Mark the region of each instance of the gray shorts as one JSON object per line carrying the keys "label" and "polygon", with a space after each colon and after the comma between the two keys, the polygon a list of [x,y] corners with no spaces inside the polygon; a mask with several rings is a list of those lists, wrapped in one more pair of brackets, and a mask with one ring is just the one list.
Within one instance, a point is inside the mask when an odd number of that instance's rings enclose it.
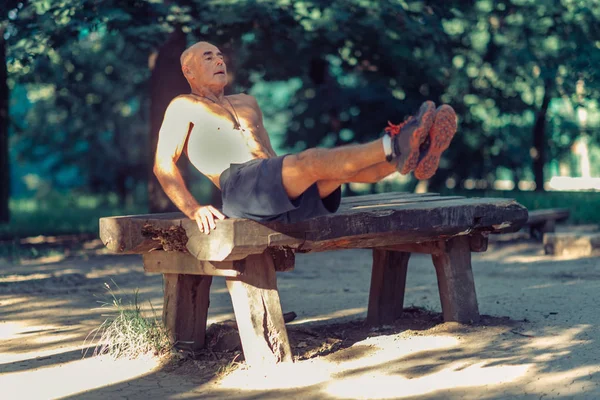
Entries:
{"label": "gray shorts", "polygon": [[341,199],[341,188],[338,188],[326,198],[320,198],[316,182],[296,199],[290,200],[283,186],[282,179],[282,165],[285,155],[267,159],[257,159],[241,164],[232,164],[220,177],[223,205],[223,213],[230,218],[245,218],[263,222],[278,221],[292,223],[336,212],[339,207]]}

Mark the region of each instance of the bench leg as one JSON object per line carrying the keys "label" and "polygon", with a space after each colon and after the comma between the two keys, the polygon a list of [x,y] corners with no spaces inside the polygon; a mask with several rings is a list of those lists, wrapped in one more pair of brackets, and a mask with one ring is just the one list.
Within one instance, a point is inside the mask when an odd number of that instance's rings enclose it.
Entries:
{"label": "bench leg", "polygon": [[276,281],[276,275],[272,257],[267,253],[247,257],[244,272],[240,277],[226,279],[227,286],[232,299],[234,311],[246,362],[250,367],[257,367],[292,361],[292,354],[283,317]]}
{"label": "bench leg", "polygon": [[545,233],[551,233],[555,232],[556,228],[556,221],[553,219],[549,219],[545,221],[530,226],[530,236],[535,239],[539,240],[543,239]]}
{"label": "bench leg", "polygon": [[556,228],[556,221],[552,219],[548,219],[544,224],[542,229],[542,233],[551,233],[555,232]]}
{"label": "bench leg", "polygon": [[164,274],[164,292],[163,321],[169,332],[170,338],[177,347],[189,348],[194,351],[204,347],[209,303],[209,293],[212,280],[212,276],[179,274]]}
{"label": "bench leg", "polygon": [[368,306],[367,318],[366,320],[368,325],[377,326],[391,324],[402,315],[406,280],[408,263],[411,253],[407,252],[391,251],[386,250],[374,249],[371,282]]}
{"label": "bench leg", "polygon": [[433,263],[435,267],[437,276],[444,321],[454,321],[464,323],[479,321],[479,313],[471,264],[471,256],[470,241],[468,236],[460,236],[448,240],[445,245],[445,251],[432,255]]}

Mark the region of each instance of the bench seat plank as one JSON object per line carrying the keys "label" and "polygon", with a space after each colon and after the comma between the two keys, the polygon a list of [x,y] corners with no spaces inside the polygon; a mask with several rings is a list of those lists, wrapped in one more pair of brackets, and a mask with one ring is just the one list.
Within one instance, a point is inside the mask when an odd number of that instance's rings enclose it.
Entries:
{"label": "bench seat plank", "polygon": [[554,220],[558,222],[563,221],[569,218],[570,214],[570,209],[557,208],[555,209],[549,209],[535,210],[529,211],[527,225],[533,225],[537,224],[544,223],[549,220]]}
{"label": "bench seat plank", "polygon": [[341,205],[350,204],[363,203],[375,200],[378,201],[392,200],[407,199],[425,199],[433,197],[440,197],[439,193],[423,193],[415,194],[417,193],[394,192],[385,193],[365,195],[346,197],[342,198]]}
{"label": "bench seat plank", "polygon": [[381,200],[374,199],[369,201],[351,204],[341,204],[338,213],[343,212],[369,209],[384,208],[395,208],[396,206],[421,203],[427,203],[460,199],[464,199],[464,197],[456,196],[450,197],[438,197],[416,198],[404,198]]}
{"label": "bench seat plank", "polygon": [[563,208],[556,208],[552,209],[543,209],[530,211],[526,224],[529,228],[531,237],[543,240],[544,234],[554,232],[556,228],[556,223],[564,221],[568,219],[570,215],[570,210]]}
{"label": "bench seat plank", "polygon": [[[468,234],[478,231],[496,233],[517,231],[528,219],[527,209],[513,200],[497,198],[462,198],[432,197],[409,203],[364,205],[357,203],[354,207],[341,209],[337,213],[293,224],[277,223],[260,223],[245,219],[228,219],[217,222],[217,228],[208,235],[199,232],[196,223],[178,213],[145,215],[124,217],[108,217],[100,219],[100,236],[106,247],[115,252],[142,254],[153,249],[169,247],[177,249],[183,247],[199,260],[222,261],[243,259],[252,254],[260,254],[268,247],[288,248],[305,252],[357,247],[367,248],[419,242]],[[157,230],[163,231],[164,235],[156,234]]]}

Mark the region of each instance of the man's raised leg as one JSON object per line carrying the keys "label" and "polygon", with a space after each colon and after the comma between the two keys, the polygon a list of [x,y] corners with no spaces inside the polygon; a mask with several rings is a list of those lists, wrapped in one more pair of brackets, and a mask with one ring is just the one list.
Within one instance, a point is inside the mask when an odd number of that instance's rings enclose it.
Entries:
{"label": "man's raised leg", "polygon": [[345,181],[337,180],[322,180],[317,182],[320,197],[325,198],[335,191],[338,187],[345,183],[376,183],[393,173],[397,171],[396,166],[393,164],[386,161],[368,167],[360,171]]}
{"label": "man's raised leg", "polygon": [[[390,135],[366,144],[344,146],[332,149],[310,149],[297,154],[284,157],[282,171],[282,182],[287,194],[290,199],[296,199],[316,182],[331,181],[335,182],[321,183],[319,190],[321,196],[326,195],[337,188],[336,182],[349,182],[354,177],[360,172],[388,160],[393,162],[395,166],[401,173],[406,174],[416,167],[419,159],[420,147],[427,137],[434,120],[435,106],[433,102],[427,100],[421,106],[417,114],[398,125],[390,125],[386,130]],[[378,171],[368,171],[369,175]]]}
{"label": "man's raised leg", "polygon": [[386,158],[382,138],[365,144],[343,146],[331,149],[321,149],[315,148],[306,150],[296,155],[286,156],[283,161],[282,172],[283,185],[289,198],[294,199],[298,197],[316,182],[328,180],[345,182],[362,170],[371,166],[384,162]]}

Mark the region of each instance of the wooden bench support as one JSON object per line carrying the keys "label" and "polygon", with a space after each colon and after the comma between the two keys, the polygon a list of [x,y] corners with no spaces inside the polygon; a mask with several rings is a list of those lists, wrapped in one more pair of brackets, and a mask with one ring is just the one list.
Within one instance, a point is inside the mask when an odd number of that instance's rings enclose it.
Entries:
{"label": "wooden bench support", "polygon": [[177,274],[164,274],[164,292],[163,321],[169,333],[171,341],[177,346],[195,351],[204,347],[209,303],[209,293],[213,276]]}
{"label": "wooden bench support", "polygon": [[260,255],[247,256],[244,273],[238,278],[226,277],[227,286],[231,296],[246,363],[252,367],[257,367],[292,361],[292,354],[285,325],[276,282],[276,274],[272,256],[267,252]]}
{"label": "wooden bench support", "polygon": [[371,282],[368,306],[367,318],[366,320],[368,325],[376,326],[388,324],[391,324],[402,315],[408,263],[411,253],[404,252],[374,249]]}
{"label": "wooden bench support", "polygon": [[467,236],[458,236],[445,242],[445,251],[437,254],[432,254],[432,258],[436,271],[443,315],[445,322],[454,321],[464,323],[475,322],[479,321],[479,313],[471,264],[471,251],[470,238]]}
{"label": "wooden bench support", "polygon": [[179,252],[154,251],[143,255],[144,271],[152,273],[175,274],[182,274],[203,275],[233,277],[238,276],[242,273],[244,266],[243,260],[237,261],[221,262],[201,261],[188,254]]}

